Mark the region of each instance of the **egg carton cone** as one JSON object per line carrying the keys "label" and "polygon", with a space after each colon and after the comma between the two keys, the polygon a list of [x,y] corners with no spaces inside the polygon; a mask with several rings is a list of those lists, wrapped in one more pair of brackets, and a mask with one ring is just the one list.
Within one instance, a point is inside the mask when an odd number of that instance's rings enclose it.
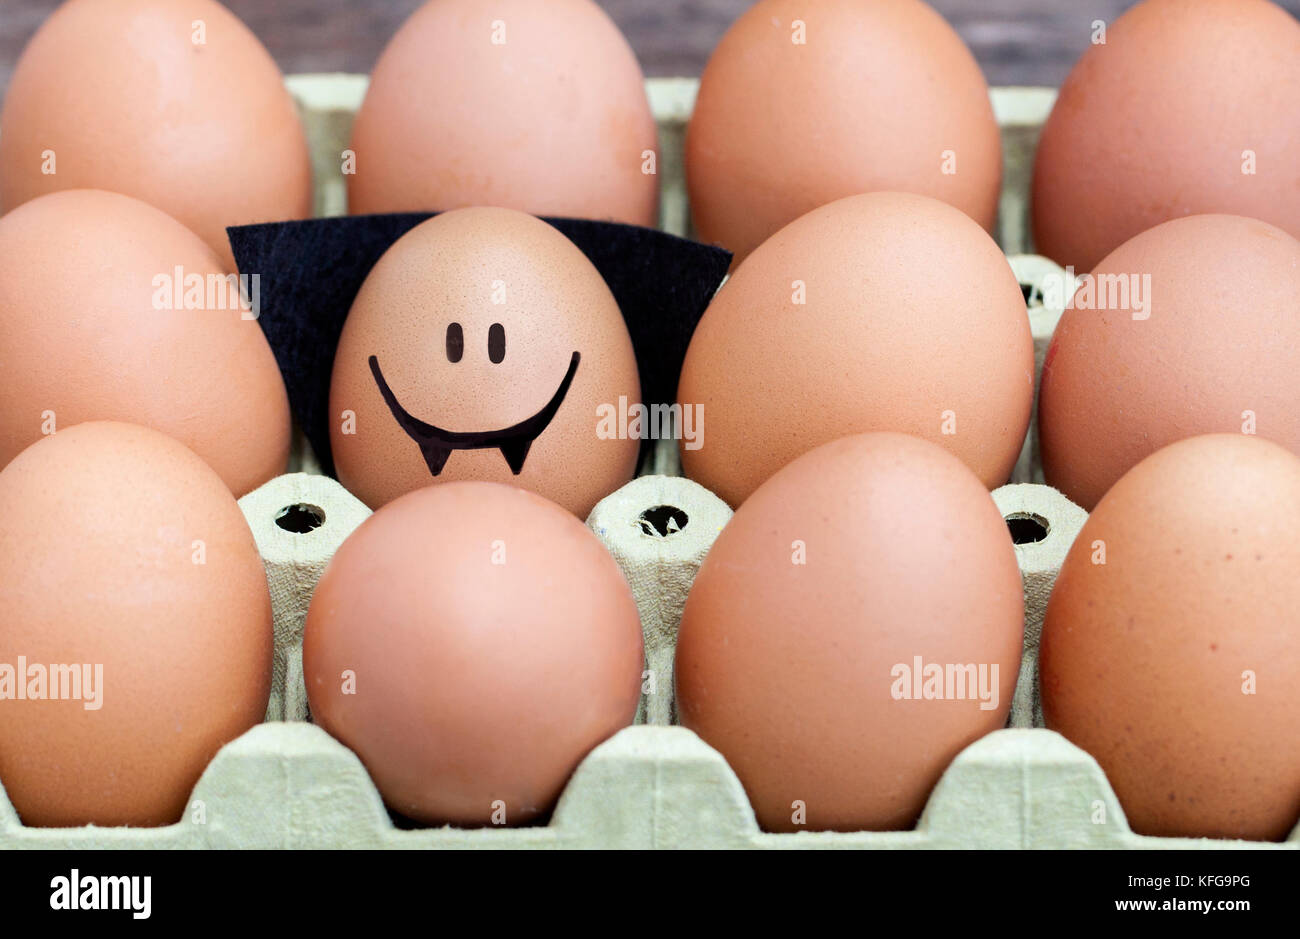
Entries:
{"label": "egg carton cone", "polygon": [[1038,393],[1046,354],[1057,325],[1075,291],[1078,279],[1048,258],[1031,254],[1010,254],[1007,259],[1025,295],[1034,349],[1034,391],[1028,432],[1012,476],[1013,482],[1044,483],[1038,426]]}
{"label": "egg carton cone", "polygon": [[[939,848],[1300,848],[1300,827],[1282,844],[1135,835],[1097,761],[1056,733],[1043,729],[1037,686],[1038,642],[1051,586],[1087,514],[1043,482],[1033,428],[1011,482],[991,494],[1012,530],[1025,596],[1026,644],[1007,728],[980,739],[960,753],[941,778],[914,830],[889,832],[771,834],[760,831],[742,785],[720,754],[675,721],[672,666],[682,609],[698,568],[732,511],[710,491],[682,477],[676,445],[665,440],[649,451],[638,478],[597,504],[586,523],[615,558],[630,585],[642,618],[647,664],[637,722],[594,749],[575,771],[547,824],[521,828],[408,828],[395,825],[359,758],[311,722],[302,674],[302,631],[313,590],[335,550],[371,513],[337,482],[321,475],[320,463],[300,434],[296,437],[289,472],[240,500],[264,561],[273,604],[275,638],[272,691],[265,722],[220,749],[199,780],[181,821],[162,828],[25,828],[0,786],[0,848],[528,848],[926,849]],[[1066,273],[1049,260],[1032,255],[1027,195],[1038,134],[1056,96],[1050,88],[994,88],[990,95],[1002,132],[1005,163],[998,238],[1024,291],[1035,346],[1036,378],[1064,302],[1045,286]],[[366,91],[364,75],[303,75],[288,78],[312,145],[318,215],[346,212],[346,184],[341,172],[354,115]],[[688,79],[652,79],[646,89],[660,126],[661,228],[677,234],[691,234],[681,151],[698,84]]]}
{"label": "egg carton cone", "polygon": [[1053,488],[1036,484],[1011,484],[994,491],[993,498],[1011,530],[1024,593],[1025,630],[1021,664],[1010,713],[1009,727],[1026,728],[1044,727],[1038,681],[1038,652],[1042,628],[1051,591],[1067,554],[1087,518],[1087,513]]}
{"label": "egg carton cone", "polygon": [[[309,718],[302,667],[303,632],[309,603],[319,579],[338,546],[371,514],[369,509],[332,479],[319,475],[292,473],[275,479],[242,498],[239,503],[251,527],[266,570],[272,605],[274,628],[274,646],[271,691],[265,721],[303,721]],[[319,537],[306,537],[327,525]]]}

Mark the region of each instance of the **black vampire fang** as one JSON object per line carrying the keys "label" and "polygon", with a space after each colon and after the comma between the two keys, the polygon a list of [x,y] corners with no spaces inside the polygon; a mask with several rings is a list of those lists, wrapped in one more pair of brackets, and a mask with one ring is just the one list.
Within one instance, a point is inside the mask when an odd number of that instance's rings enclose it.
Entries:
{"label": "black vampire fang", "polygon": [[368,362],[379,390],[398,424],[419,447],[431,474],[436,477],[440,474],[453,450],[499,449],[514,475],[520,474],[532,443],[547,427],[559,409],[575,376],[580,360],[580,352],[574,351],[564,379],[548,403],[533,416],[502,430],[479,432],[452,432],[422,421],[410,414],[399,402],[384,378],[376,356],[370,356]]}

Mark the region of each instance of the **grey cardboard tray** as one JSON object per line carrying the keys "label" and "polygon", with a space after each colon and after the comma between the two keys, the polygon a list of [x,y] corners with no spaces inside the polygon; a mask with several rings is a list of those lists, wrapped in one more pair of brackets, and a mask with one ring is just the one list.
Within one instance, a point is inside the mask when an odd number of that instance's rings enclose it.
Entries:
{"label": "grey cardboard tray", "polygon": [[[1037,645],[1046,603],[1059,566],[1087,515],[1043,482],[1031,434],[1010,484],[992,493],[1005,517],[1033,520],[1046,536],[1016,547],[1027,602],[1025,653],[1008,728],[989,735],[962,751],[940,780],[915,830],[895,832],[769,834],[760,831],[740,783],[721,755],[672,721],[672,655],[682,607],[698,566],[731,512],[715,495],[682,477],[670,442],[655,451],[640,477],[599,503],[587,521],[626,574],[640,609],[655,693],[645,696],[636,723],[598,747],[579,765],[547,826],[516,829],[398,829],[357,757],[308,721],[301,667],[302,627],[315,583],[338,545],[370,514],[367,508],[325,475],[301,438],[294,449],[293,470],[240,500],[266,564],[275,617],[275,677],[266,721],[221,749],[198,782],[183,820],[164,828],[25,829],[0,788],[0,848],[966,848],[1300,848],[1300,827],[1282,844],[1145,837],[1133,833],[1105,776],[1093,758],[1043,726],[1037,696]],[[1063,276],[1051,261],[1030,255],[1027,196],[1037,133],[1055,98],[1051,88],[994,88],[990,94],[1003,135],[1005,167],[998,237],[1027,293],[1038,368],[1061,311],[1043,306],[1035,289],[1044,276]],[[287,80],[305,119],[316,169],[318,215],[342,214],[346,188],[338,169],[367,80],[361,75],[301,75]],[[691,233],[682,162],[684,130],[696,93],[693,79],[655,79],[646,84],[660,127],[662,228],[677,234]],[[318,516],[320,526],[302,535],[276,524],[291,506]],[[647,511],[666,505],[687,521],[665,534]]]}

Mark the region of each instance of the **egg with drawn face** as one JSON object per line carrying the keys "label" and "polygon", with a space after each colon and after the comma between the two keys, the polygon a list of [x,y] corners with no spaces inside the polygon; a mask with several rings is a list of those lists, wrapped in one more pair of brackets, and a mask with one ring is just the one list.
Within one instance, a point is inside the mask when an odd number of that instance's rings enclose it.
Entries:
{"label": "egg with drawn face", "polygon": [[330,387],[330,445],[340,481],[370,507],[377,508],[405,493],[430,484],[463,480],[496,481],[529,489],[584,517],[598,501],[633,477],[641,442],[599,419],[622,402],[640,402],[640,384],[632,343],[617,303],[601,275],[577,246],[546,222],[511,209],[471,208],[445,213],[420,224],[392,245],[370,272],[350,309],[337,349]]}

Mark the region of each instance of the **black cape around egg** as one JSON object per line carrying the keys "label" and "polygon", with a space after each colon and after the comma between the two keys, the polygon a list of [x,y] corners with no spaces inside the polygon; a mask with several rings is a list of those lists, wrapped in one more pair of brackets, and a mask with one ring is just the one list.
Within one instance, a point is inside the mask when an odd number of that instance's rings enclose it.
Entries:
{"label": "black cape around egg", "polygon": [[[380,258],[401,236],[438,213],[402,213],[281,222],[232,227],[227,231],[240,273],[257,277],[258,318],[282,372],[293,412],[326,471],[332,473],[328,410],[330,383],[336,349],[350,308],[367,276]],[[698,322],[727,273],[732,258],[730,252],[651,229],[612,222],[546,218],[547,222],[573,241],[599,271],[618,303],[633,343],[645,404],[673,403],[685,352]]]}

